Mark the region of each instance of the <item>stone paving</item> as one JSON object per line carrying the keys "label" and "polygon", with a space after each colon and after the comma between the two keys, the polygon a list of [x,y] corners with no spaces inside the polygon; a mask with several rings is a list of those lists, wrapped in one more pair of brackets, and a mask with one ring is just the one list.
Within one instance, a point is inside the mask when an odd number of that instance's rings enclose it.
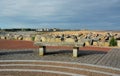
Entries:
{"label": "stone paving", "polygon": [[120,49],[111,49],[111,51],[110,51],[103,57],[99,60],[97,64],[99,65],[110,66],[120,68]]}
{"label": "stone paving", "polygon": [[31,50],[33,49],[29,50],[31,49],[27,50],[28,49],[24,50],[10,50],[12,51],[8,50],[10,51],[6,50],[2,51],[1,49],[0,54],[0,60],[42,60],[55,61],[59,61],[72,62],[85,63],[89,64],[93,64],[107,66],[113,67],[120,68],[120,49],[112,49],[108,52],[100,51],[83,51],[79,50],[79,57],[77,58],[73,58],[72,55],[72,50],[61,50],[57,49],[57,50],[48,49],[46,55],[44,56],[39,56],[38,54],[38,50],[35,49]]}

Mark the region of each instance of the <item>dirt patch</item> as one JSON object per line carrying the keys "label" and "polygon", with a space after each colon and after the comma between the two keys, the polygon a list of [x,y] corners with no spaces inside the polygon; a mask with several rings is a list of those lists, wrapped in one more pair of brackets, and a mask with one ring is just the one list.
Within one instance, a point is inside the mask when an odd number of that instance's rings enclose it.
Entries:
{"label": "dirt patch", "polygon": [[[3,49],[15,49],[13,50],[18,49],[37,49],[40,48],[34,45],[34,42],[30,41],[26,41],[16,40],[0,40],[0,50]],[[111,48],[97,47],[81,47],[80,50],[86,50],[99,51],[109,51],[110,49]],[[61,49],[66,50],[72,50],[72,47],[62,46],[47,46],[48,49],[60,49],[63,50]]]}
{"label": "dirt patch", "polygon": [[32,41],[28,41],[14,40],[0,40],[0,49],[35,49],[39,47],[34,46]]}

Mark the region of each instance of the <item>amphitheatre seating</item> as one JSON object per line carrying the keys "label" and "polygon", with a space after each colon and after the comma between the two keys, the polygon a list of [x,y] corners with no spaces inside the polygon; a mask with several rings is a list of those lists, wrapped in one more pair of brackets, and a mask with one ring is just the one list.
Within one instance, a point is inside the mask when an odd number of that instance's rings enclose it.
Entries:
{"label": "amphitheatre seating", "polygon": [[82,63],[68,62],[53,61],[37,60],[0,60],[0,76],[120,76],[120,69],[116,68],[109,67],[96,65]]}
{"label": "amphitheatre seating", "polygon": [[42,56],[45,54],[46,50],[46,46],[66,46],[73,47],[73,57],[78,57],[78,55],[79,47],[83,47],[84,45],[84,43],[70,42],[58,42],[60,43],[56,42],[35,42],[34,45],[39,46],[39,55]]}

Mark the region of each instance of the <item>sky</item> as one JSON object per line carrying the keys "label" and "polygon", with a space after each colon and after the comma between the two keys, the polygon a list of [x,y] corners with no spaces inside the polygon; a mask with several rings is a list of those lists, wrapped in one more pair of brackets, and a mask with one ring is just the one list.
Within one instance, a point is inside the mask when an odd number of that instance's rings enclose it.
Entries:
{"label": "sky", "polygon": [[84,29],[101,30],[120,30],[120,0],[0,0],[0,28],[55,28],[74,29]]}

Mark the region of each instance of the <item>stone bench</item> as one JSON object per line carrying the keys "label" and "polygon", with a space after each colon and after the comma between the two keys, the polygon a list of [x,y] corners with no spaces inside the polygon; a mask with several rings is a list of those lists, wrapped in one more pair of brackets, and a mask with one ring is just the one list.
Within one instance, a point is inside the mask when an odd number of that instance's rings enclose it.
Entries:
{"label": "stone bench", "polygon": [[84,43],[80,43],[74,42],[75,43],[62,42],[56,43],[58,42],[35,42],[34,45],[39,46],[39,55],[41,56],[45,55],[46,51],[46,46],[66,46],[73,47],[73,57],[78,57],[78,55],[79,47],[83,47],[84,45]]}

